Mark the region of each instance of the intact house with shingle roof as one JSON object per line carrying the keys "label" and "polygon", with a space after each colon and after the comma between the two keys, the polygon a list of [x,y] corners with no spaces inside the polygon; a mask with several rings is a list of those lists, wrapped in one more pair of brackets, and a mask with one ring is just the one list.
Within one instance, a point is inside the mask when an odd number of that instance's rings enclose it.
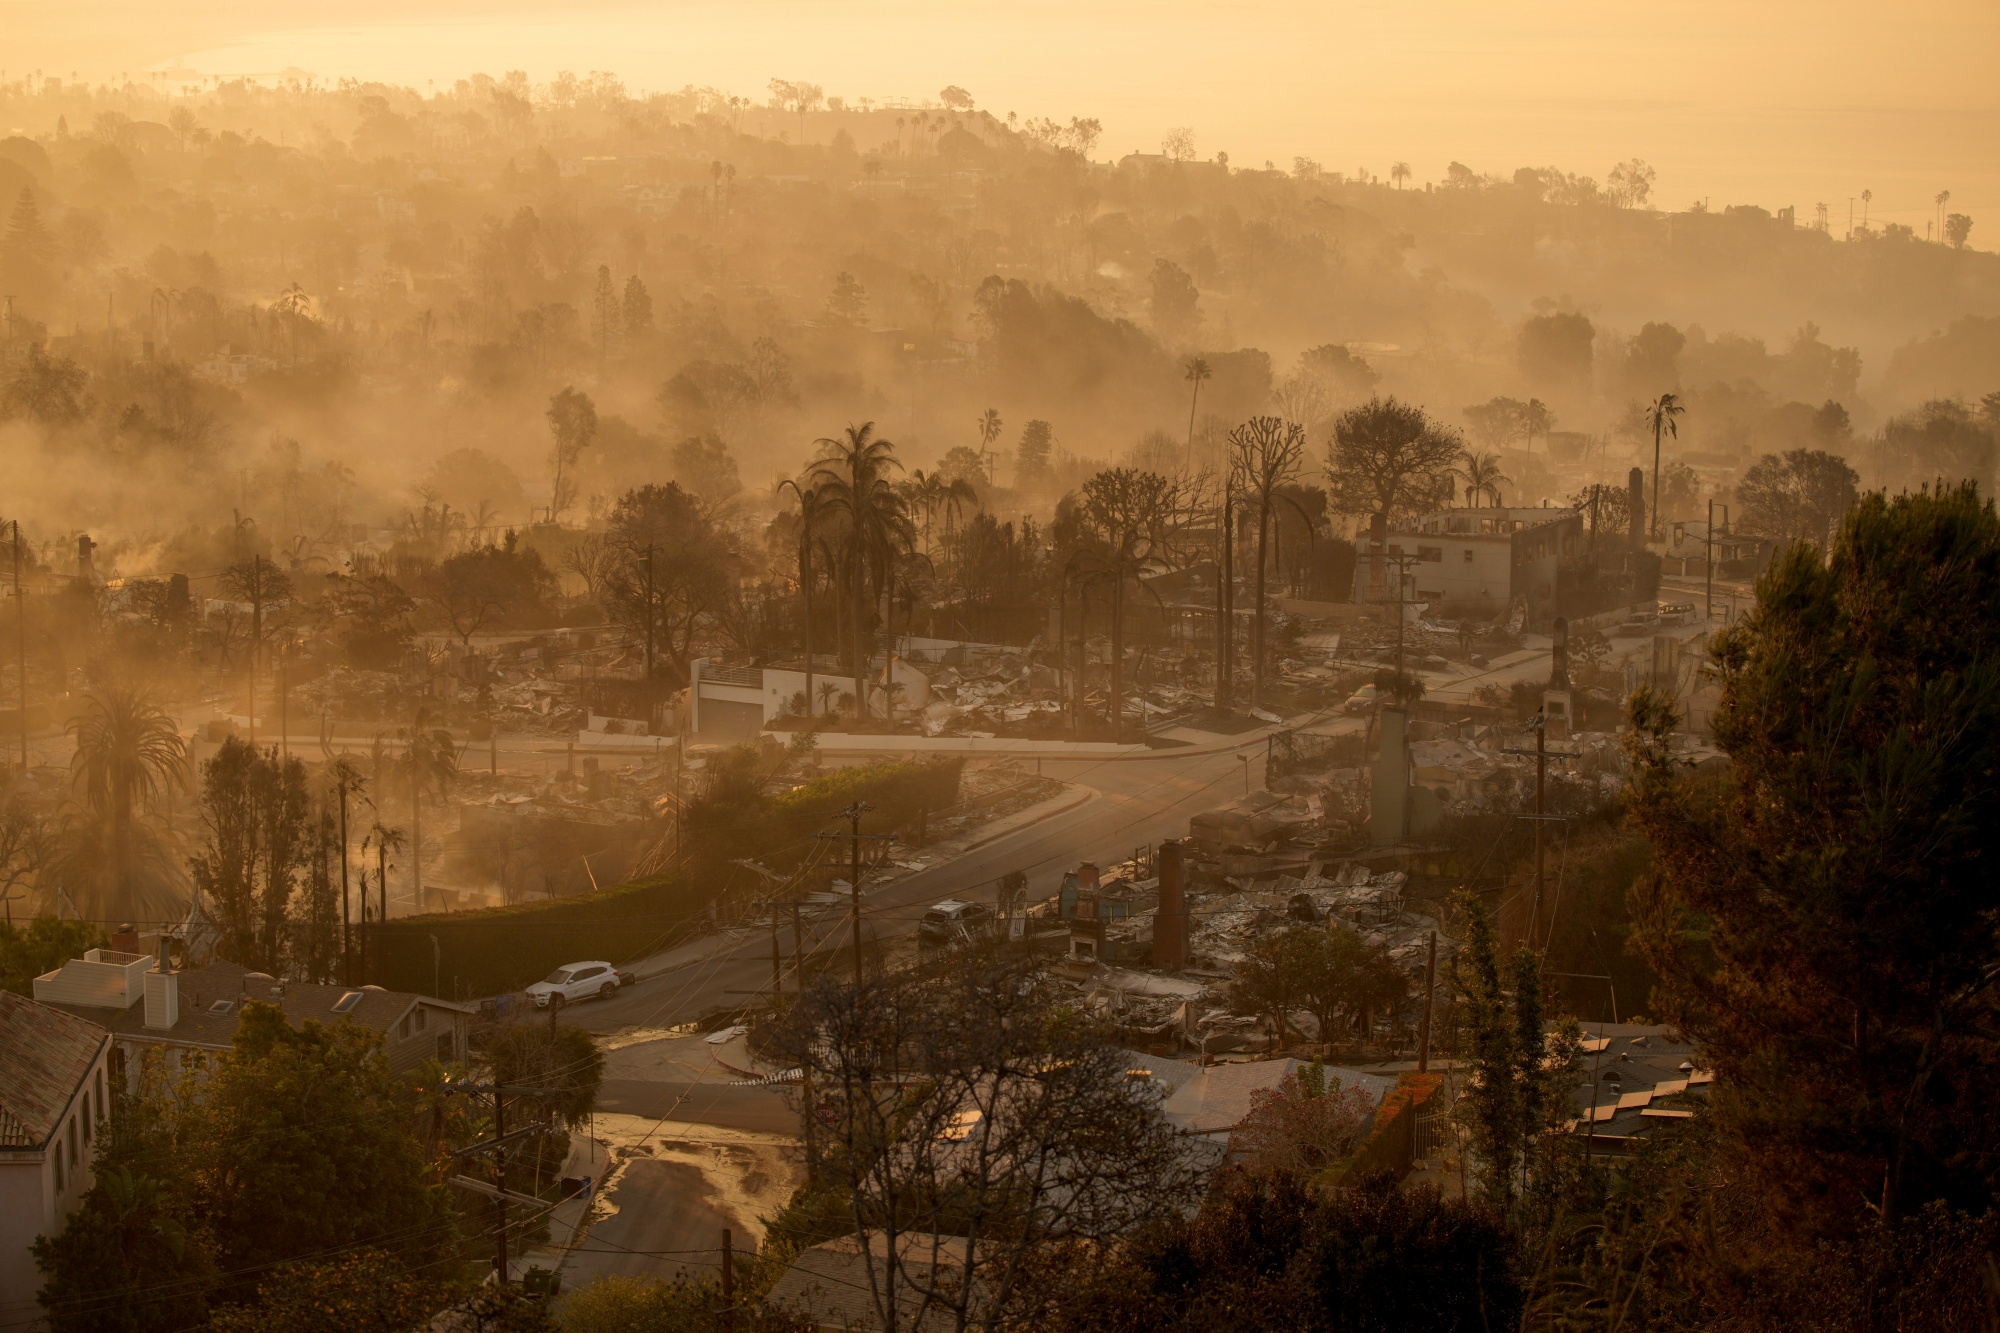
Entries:
{"label": "intact house with shingle roof", "polygon": [[55,1234],[93,1184],[92,1159],[95,1134],[108,1109],[106,1101],[111,1036],[101,1025],[9,992],[0,991],[0,1312],[31,1309],[40,1284],[31,1248],[37,1236]]}
{"label": "intact house with shingle roof", "polygon": [[102,1026],[111,1034],[113,1075],[134,1087],[142,1056],[157,1051],[168,1074],[176,1076],[192,1056],[209,1056],[231,1049],[244,1003],[254,1001],[277,1006],[295,1028],[309,1019],[332,1025],[345,1019],[382,1033],[389,1067],[401,1073],[433,1058],[446,1063],[465,1059],[468,1027],[476,1006],[372,986],[352,987],[286,982],[225,962],[179,971],[163,968],[153,955],[95,949],[34,980],[36,1000]]}

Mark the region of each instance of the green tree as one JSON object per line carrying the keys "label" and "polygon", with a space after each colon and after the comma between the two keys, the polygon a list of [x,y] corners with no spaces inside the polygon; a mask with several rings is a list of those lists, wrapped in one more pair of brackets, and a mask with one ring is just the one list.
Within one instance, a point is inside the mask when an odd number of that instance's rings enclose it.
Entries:
{"label": "green tree", "polygon": [[163,1183],[118,1164],[100,1166],[92,1188],[58,1234],[36,1238],[33,1253],[47,1279],[38,1294],[53,1333],[170,1333],[201,1326],[217,1273],[207,1238],[194,1233],[175,1215]]}
{"label": "green tree", "polygon": [[67,960],[81,957],[88,949],[107,946],[108,941],[97,923],[47,916],[38,916],[18,928],[11,921],[0,923],[0,988],[25,996],[32,996],[32,983],[35,978],[59,967]]}
{"label": "green tree", "polygon": [[1053,442],[1053,429],[1051,423],[1042,419],[1032,419],[1024,426],[1016,452],[1016,486],[1030,484],[1042,480],[1048,472]]}
{"label": "green tree", "polygon": [[1397,519],[1433,508],[1451,492],[1450,470],[1465,451],[1460,434],[1431,420],[1419,407],[1390,398],[1375,398],[1340,415],[1335,424],[1326,464],[1333,507],[1342,513],[1372,516],[1375,526],[1382,529]]}
{"label": "green tree", "polygon": [[583,1125],[593,1112],[603,1073],[603,1056],[591,1034],[580,1028],[525,1019],[501,1026],[492,1036],[487,1053],[494,1081],[504,1085],[554,1089],[558,1091],[530,1099],[541,1114],[572,1127]]}
{"label": "green tree", "polygon": [[81,420],[89,408],[88,373],[70,357],[50,354],[40,342],[30,344],[0,393],[0,418],[19,415],[50,425],[69,425]]}
{"label": "green tree", "polygon": [[1843,457],[1823,451],[1796,449],[1779,456],[1765,455],[1752,464],[1738,483],[1737,494],[1741,508],[1740,523],[1748,531],[1790,542],[1809,541],[1824,547],[1830,542],[1839,522],[1858,500],[1858,475]]}
{"label": "green tree", "polygon": [[200,849],[188,859],[190,874],[221,931],[220,955],[245,967],[279,976],[288,974],[296,949],[294,907],[317,848],[318,824],[302,761],[295,757],[280,758],[275,746],[264,752],[232,736],[203,764],[200,800],[204,838]]}
{"label": "green tree", "polygon": [[1454,899],[1454,911],[1462,927],[1463,946],[1453,966],[1464,1047],[1472,1063],[1457,1110],[1479,1164],[1478,1193],[1490,1206],[1507,1213],[1523,1184],[1544,1193],[1555,1181],[1551,1158],[1561,1148],[1554,1130],[1567,1115],[1567,1095],[1574,1082],[1580,1036],[1572,1023],[1552,1030],[1545,1021],[1540,958],[1524,944],[1504,966],[1486,906],[1472,891],[1461,889]]}
{"label": "green tree", "polygon": [[1168,339],[1178,339],[1193,333],[1200,323],[1199,293],[1190,275],[1178,265],[1163,257],[1156,259],[1149,281],[1149,306],[1155,327]]}
{"label": "green tree", "polygon": [[[1251,945],[1244,958],[1235,965],[1229,989],[1233,1002],[1270,1020],[1282,1043],[1291,1030],[1291,1012],[1306,1005],[1308,983],[1321,979],[1313,975],[1321,945],[1318,931],[1296,927],[1263,936]],[[1322,1029],[1322,1040],[1326,1039],[1326,1029]]]}
{"label": "green tree", "polygon": [[170,1330],[197,1326],[204,1298],[241,1305],[282,1265],[348,1250],[381,1249],[409,1274],[422,1274],[450,1257],[458,1239],[456,1220],[444,1188],[431,1180],[408,1087],[389,1072],[380,1034],[347,1021],[290,1028],[279,1008],[253,1001],[244,1006],[231,1050],[169,1083],[154,1059],[140,1064],[138,1092],[124,1096],[98,1141],[98,1185],[61,1231],[38,1248],[52,1322],[61,1330]]}
{"label": "green tree", "polygon": [[510,531],[497,543],[473,546],[445,558],[424,582],[422,591],[451,630],[460,637],[462,645],[468,648],[472,636],[486,629],[498,627],[539,609],[556,590],[556,579],[537,550],[520,544],[517,533]]}
{"label": "green tree", "polygon": [[412,1273],[385,1249],[367,1248],[323,1259],[286,1264],[258,1282],[255,1297],[249,1303],[216,1310],[207,1325],[208,1333],[403,1333],[423,1326],[450,1302],[451,1288],[435,1273]]}
{"label": "green tree", "polygon": [[595,404],[589,396],[569,385],[551,397],[546,414],[552,436],[551,459],[551,498],[546,520],[556,523],[575,503],[577,488],[575,468],[584,450],[595,440],[599,425]]}
{"label": "green tree", "polygon": [[1653,843],[1659,875],[1638,895],[1636,940],[1659,975],[1663,1016],[1692,1034],[1718,1079],[1717,1115],[1734,1160],[1812,1234],[1862,1227],[1872,1211],[1890,1226],[1919,1201],[1994,1186],[1994,1170],[1979,1148],[2000,1083],[1990,1035],[2000,958],[1992,928],[1991,865],[2000,806],[2000,519],[1968,484],[1935,493],[1865,497],[1845,518],[1829,551],[1794,546],[1760,581],[1756,608],[1716,640],[1724,684],[1712,734],[1732,763],[1723,775],[1689,775],[1671,742],[1679,720],[1667,699],[1646,691],[1634,697],[1628,746],[1633,813]]}
{"label": "green tree", "polygon": [[636,344],[652,335],[654,325],[653,302],[647,287],[637,274],[629,275],[623,289],[622,310],[623,333],[628,344]]}
{"label": "green tree", "polygon": [[65,822],[58,865],[65,887],[81,915],[101,921],[126,916],[163,917],[170,913],[175,890],[166,831],[151,817],[166,791],[185,783],[185,743],[172,716],[144,691],[128,685],[113,685],[89,693],[83,710],[67,726],[77,745],[71,763],[72,808]]}
{"label": "green tree", "polygon": [[456,1233],[454,1215],[441,1187],[430,1185],[406,1087],[388,1071],[380,1034],[353,1024],[288,1026],[280,1009],[251,1001],[244,1009],[232,1049],[219,1063],[182,1143],[196,1169],[201,1215],[214,1238],[219,1264],[227,1272],[342,1247],[393,1240],[396,1253],[413,1269],[447,1251]]}
{"label": "green tree", "polygon": [[613,507],[605,535],[607,566],[601,577],[602,599],[609,616],[641,637],[647,680],[654,679],[663,655],[676,682],[686,681],[691,650],[699,627],[725,610],[733,594],[736,554],[729,531],[716,523],[702,501],[675,482],[628,490]]}
{"label": "green tree", "polygon": [[850,329],[859,328],[865,319],[868,298],[864,287],[850,272],[840,271],[826,301],[825,312],[830,323]]}

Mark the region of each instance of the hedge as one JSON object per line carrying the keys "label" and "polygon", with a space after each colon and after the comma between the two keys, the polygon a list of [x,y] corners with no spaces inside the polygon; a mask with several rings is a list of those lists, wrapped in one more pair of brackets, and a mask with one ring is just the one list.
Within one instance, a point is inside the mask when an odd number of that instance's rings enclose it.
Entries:
{"label": "hedge", "polygon": [[476,911],[410,916],[367,927],[367,979],[389,989],[465,999],[517,991],[570,962],[595,958],[622,964],[658,951],[689,935],[707,917],[702,896],[688,876],[676,874],[578,896]]}
{"label": "hedge", "polygon": [[916,763],[889,763],[843,768],[778,796],[745,793],[744,809],[691,802],[689,834],[694,855],[673,874],[585,894],[499,908],[398,918],[367,927],[367,979],[390,989],[466,999],[516,991],[570,962],[594,958],[622,964],[655,953],[690,935],[707,920],[706,907],[731,858],[754,855],[776,870],[802,862],[816,832],[846,825],[835,816],[855,799],[875,807],[862,821],[863,832],[914,827],[920,811],[937,811],[956,803],[963,761],[953,759]]}
{"label": "hedge", "polygon": [[857,800],[874,807],[860,820],[862,832],[915,831],[921,813],[940,811],[957,803],[963,759],[954,758],[917,762],[879,763],[841,768],[779,795],[749,794],[742,784],[751,778],[746,754],[743,773],[718,772],[712,788],[689,803],[687,829],[694,865],[724,875],[729,860],[749,855],[774,871],[787,872],[808,859],[816,832],[847,829],[838,813]]}

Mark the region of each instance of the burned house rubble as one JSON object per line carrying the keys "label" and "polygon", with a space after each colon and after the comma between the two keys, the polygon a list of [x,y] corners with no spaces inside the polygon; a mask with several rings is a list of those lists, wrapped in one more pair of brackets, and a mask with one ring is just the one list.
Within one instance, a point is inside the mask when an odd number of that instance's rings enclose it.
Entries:
{"label": "burned house rubble", "polygon": [[[1433,935],[1442,958],[1454,949],[1430,904],[1411,902],[1405,871],[1375,871],[1358,862],[1307,860],[1296,869],[1261,878],[1230,877],[1196,839],[1161,845],[1103,869],[1087,861],[1063,876],[1056,895],[1027,907],[1022,935],[1061,958],[1050,965],[1054,977],[1074,988],[1083,1006],[1114,1021],[1132,1046],[1160,1055],[1253,1055],[1275,1051],[1281,1044],[1264,1017],[1241,1011],[1230,996],[1232,971],[1262,938],[1289,928],[1347,929],[1389,953],[1413,997],[1420,997]],[[1321,1044],[1400,1048],[1415,1040],[1414,1002],[1375,1017],[1370,1032],[1317,1034],[1310,1016],[1298,1014],[1293,1027],[1316,1036]]]}

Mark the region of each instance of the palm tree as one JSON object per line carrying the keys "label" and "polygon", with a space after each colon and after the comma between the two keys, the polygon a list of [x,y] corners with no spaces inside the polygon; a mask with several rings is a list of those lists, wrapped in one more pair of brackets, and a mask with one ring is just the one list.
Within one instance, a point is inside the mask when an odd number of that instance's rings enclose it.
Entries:
{"label": "palm tree", "polygon": [[1545,440],[1555,424],[1555,418],[1544,403],[1537,398],[1532,398],[1519,410],[1518,421],[1525,438],[1525,449],[1531,453],[1533,441],[1539,433]]}
{"label": "palm tree", "polygon": [[1937,209],[1937,239],[1941,244],[1944,239],[1945,208],[1951,197],[1951,192],[1947,189],[1939,192],[1935,197],[1935,202]]}
{"label": "palm tree", "polygon": [[[378,818],[372,825],[369,834],[365,836],[361,849],[364,857],[372,847],[377,857],[378,912],[375,919],[379,926],[387,920],[387,901],[386,888],[390,854],[401,850],[405,842],[402,830],[384,825]],[[362,975],[368,975],[367,942],[366,926],[369,920],[367,901],[368,878],[365,866],[360,876],[362,936],[360,970]],[[379,972],[379,954],[376,967]]]}
{"label": "palm tree", "polygon": [[1860,195],[1864,205],[1862,228],[1864,232],[1868,230],[1868,206],[1872,201],[1872,189],[1864,189]]}
{"label": "palm tree", "polygon": [[821,453],[808,472],[808,484],[822,491],[827,514],[841,513],[847,517],[847,563],[852,595],[851,660],[857,721],[867,712],[864,676],[872,655],[866,649],[871,569],[878,575],[873,586],[880,588],[885,564],[899,546],[907,550],[916,537],[904,502],[887,475],[899,467],[891,440],[875,437],[872,421],[848,426],[841,437],[823,437],[815,442]]}
{"label": "palm tree", "polygon": [[799,498],[801,516],[798,550],[799,582],[803,598],[806,711],[810,712],[813,689],[813,590],[814,576],[811,558],[812,546],[819,524],[822,499],[817,488],[794,479],[780,481],[777,490],[781,495],[788,489]]}
{"label": "palm tree", "polygon": [[951,486],[937,470],[915,469],[899,488],[907,505],[914,512],[920,512],[922,517],[922,532],[925,554],[930,554],[931,523],[936,509]]}
{"label": "palm tree", "polygon": [[976,424],[980,439],[980,452],[988,484],[992,484],[993,474],[991,464],[986,461],[993,444],[1000,436],[1002,429],[1002,418],[996,409],[989,407],[983,413]]}
{"label": "palm tree", "polygon": [[1184,469],[1192,473],[1192,437],[1201,383],[1212,378],[1212,370],[1205,358],[1197,355],[1188,357],[1183,364],[1183,378],[1192,385],[1190,413]]}
{"label": "palm tree", "polygon": [[1465,481],[1467,499],[1472,500],[1482,495],[1489,498],[1496,507],[1502,502],[1498,487],[1499,483],[1511,481],[1500,469],[1500,459],[1497,453],[1480,453],[1467,449],[1463,454],[1461,464],[1454,471]]}
{"label": "palm tree", "polygon": [[397,765],[399,775],[408,780],[411,805],[410,847],[412,859],[414,900],[419,911],[423,909],[421,803],[425,788],[433,788],[442,796],[458,775],[458,750],[449,732],[441,727],[430,727],[431,714],[427,708],[419,708],[411,727],[399,732],[406,745]]}
{"label": "palm tree", "polygon": [[[72,793],[78,808],[67,827],[62,874],[76,894],[79,912],[99,918],[137,915],[136,906],[158,908],[152,915],[164,915],[168,905],[160,899],[166,875],[164,848],[139,821],[168,789],[184,782],[185,743],[171,715],[145,693],[131,686],[115,685],[89,693],[84,710],[66,726],[77,745],[71,763]],[[135,900],[135,878],[142,869],[149,881],[143,903]]]}
{"label": "palm tree", "polygon": [[1407,180],[1412,174],[1411,166],[1405,161],[1397,161],[1392,164],[1390,172],[1397,189],[1401,190],[1403,181]]}
{"label": "palm tree", "polygon": [[1677,425],[1675,419],[1685,411],[1674,393],[1663,393],[1646,409],[1645,418],[1652,430],[1655,446],[1651,501],[1650,539],[1657,540],[1659,535],[1660,479],[1661,441],[1663,432],[1677,438]]}

